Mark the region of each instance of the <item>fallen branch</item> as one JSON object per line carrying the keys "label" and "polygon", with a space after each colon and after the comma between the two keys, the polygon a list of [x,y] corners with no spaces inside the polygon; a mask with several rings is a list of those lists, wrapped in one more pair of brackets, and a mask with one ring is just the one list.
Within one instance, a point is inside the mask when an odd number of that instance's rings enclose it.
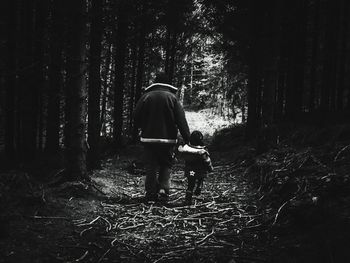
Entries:
{"label": "fallen branch", "polygon": [[86,223],[78,224],[77,226],[81,227],[82,226],[86,226],[91,225],[101,218],[101,216],[97,216],[96,218],[88,223]]}
{"label": "fallen branch", "polygon": [[343,147],[337,154],[334,159],[334,162],[336,162],[341,154],[349,148],[350,148],[350,145],[346,145],[348,146]]}
{"label": "fallen branch", "polygon": [[207,235],[202,239],[196,242],[196,245],[199,245],[203,243],[210,237],[215,233],[214,228],[213,228],[211,232],[212,233],[210,233]]}
{"label": "fallen branch", "polygon": [[110,251],[112,249],[109,248],[100,258],[98,261],[98,263],[101,262],[102,262],[102,261],[105,257]]}
{"label": "fallen branch", "polygon": [[79,235],[81,236],[86,232],[92,229],[93,229],[93,227],[89,227],[89,228],[82,230]]}
{"label": "fallen branch", "polygon": [[275,216],[275,217],[274,221],[272,225],[275,225],[279,216],[280,213],[284,206],[285,206],[291,201],[289,200],[285,202],[279,207],[279,208]]}
{"label": "fallen branch", "polygon": [[75,262],[79,262],[85,259],[85,258],[89,253],[88,249],[86,252],[85,250],[85,253],[79,258],[75,260]]}

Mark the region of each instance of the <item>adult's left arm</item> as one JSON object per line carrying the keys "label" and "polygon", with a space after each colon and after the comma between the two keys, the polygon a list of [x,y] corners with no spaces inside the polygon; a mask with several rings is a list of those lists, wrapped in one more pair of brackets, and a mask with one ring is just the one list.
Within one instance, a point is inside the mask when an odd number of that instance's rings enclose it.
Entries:
{"label": "adult's left arm", "polygon": [[190,132],[188,124],[186,119],[184,110],[181,104],[176,100],[175,106],[174,111],[175,109],[175,116],[176,124],[178,127],[181,135],[186,145],[187,144],[189,143],[190,136]]}

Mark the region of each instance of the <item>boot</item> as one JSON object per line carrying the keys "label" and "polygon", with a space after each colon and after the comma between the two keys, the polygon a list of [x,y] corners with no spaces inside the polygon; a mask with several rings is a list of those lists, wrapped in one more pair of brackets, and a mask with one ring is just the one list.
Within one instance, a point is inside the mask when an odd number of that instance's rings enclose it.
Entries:
{"label": "boot", "polygon": [[155,193],[151,193],[147,192],[145,196],[145,203],[147,204],[154,203],[158,201],[158,195]]}

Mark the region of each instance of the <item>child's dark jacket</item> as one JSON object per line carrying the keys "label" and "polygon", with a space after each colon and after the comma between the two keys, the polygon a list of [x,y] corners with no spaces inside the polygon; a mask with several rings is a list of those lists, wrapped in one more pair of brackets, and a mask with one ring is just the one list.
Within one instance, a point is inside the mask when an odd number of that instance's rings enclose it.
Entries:
{"label": "child's dark jacket", "polygon": [[[192,170],[196,175],[196,177],[205,177],[207,173],[213,171],[213,167],[211,161],[208,150],[205,146],[194,146],[188,145],[187,148],[189,148],[188,152],[186,154],[186,150],[181,150],[185,148],[180,149],[182,155],[185,160],[185,176],[187,177]],[[195,152],[197,149],[197,153],[190,153],[192,148]]]}

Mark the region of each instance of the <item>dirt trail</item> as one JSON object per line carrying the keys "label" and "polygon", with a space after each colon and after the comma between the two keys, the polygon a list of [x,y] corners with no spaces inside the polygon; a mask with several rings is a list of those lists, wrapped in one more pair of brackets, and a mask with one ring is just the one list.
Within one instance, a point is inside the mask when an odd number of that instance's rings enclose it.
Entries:
{"label": "dirt trail", "polygon": [[[142,167],[132,166],[133,161],[137,163],[141,150],[140,146],[130,147],[121,154],[105,161],[102,169],[92,174],[93,187],[77,183],[68,183],[46,191],[45,204],[38,206],[31,206],[19,217],[14,217],[9,226],[13,229],[5,239],[0,240],[2,246],[0,262],[185,262],[264,262],[268,256],[265,249],[268,238],[262,223],[264,215],[258,208],[254,189],[249,185],[244,175],[245,168],[232,161],[233,156],[227,154],[224,158],[216,152],[211,152],[215,171],[207,176],[201,197],[195,199],[193,206],[183,206],[186,184],[186,180],[183,175],[183,163],[180,159],[173,168],[169,205],[147,205],[142,202],[144,191],[144,172]],[[208,124],[207,116],[187,113],[192,130],[199,128],[210,131],[204,124]]]}
{"label": "dirt trail", "polygon": [[[143,169],[130,169],[130,164],[140,151],[139,146],[128,150],[121,156],[107,160],[100,171],[95,172],[92,176],[95,188],[84,188],[84,184],[65,184],[46,193],[46,204],[26,211],[27,216],[14,219],[11,224],[13,231],[3,247],[1,262],[182,262],[186,261],[191,262],[263,262],[268,257],[264,249],[267,237],[263,235],[264,227],[261,223],[263,216],[256,204],[255,192],[244,178],[244,169],[231,162],[229,158],[216,160],[213,152],[215,171],[208,175],[201,197],[195,200],[192,206],[183,206],[186,183],[183,173],[183,163],[178,161],[173,170],[170,200],[168,206],[156,205],[146,205],[142,203],[144,176]],[[96,188],[105,193],[101,194]]]}
{"label": "dirt trail", "polygon": [[195,130],[199,130],[204,134],[208,136],[212,136],[216,130],[219,130],[232,124],[234,124],[232,120],[225,119],[224,117],[216,115],[211,114],[211,110],[209,109],[205,109],[197,112],[195,111],[186,111],[186,117],[191,131]]}
{"label": "dirt trail", "polygon": [[[215,172],[209,175],[206,181],[203,193],[200,198],[196,199],[193,206],[183,206],[186,182],[183,176],[181,163],[177,164],[173,171],[170,203],[166,206],[145,205],[139,201],[143,194],[143,179],[141,174],[137,175],[126,174],[122,167],[116,167],[108,162],[103,171],[114,171],[116,177],[105,178],[105,173],[97,173],[94,179],[104,191],[112,191],[116,196],[110,201],[101,201],[99,212],[94,215],[98,219],[92,226],[101,226],[100,232],[109,242],[105,248],[109,255],[105,258],[117,258],[123,255],[123,261],[136,261],[163,262],[188,260],[198,262],[221,262],[241,259],[237,262],[261,262],[266,255],[257,252],[257,244],[262,242],[256,233],[261,231],[262,226],[260,220],[262,216],[254,202],[254,193],[242,176],[242,168],[235,168],[235,164],[220,162],[215,162]],[[114,247],[119,245],[129,248],[122,253]],[[117,187],[110,187],[117,184]]]}

